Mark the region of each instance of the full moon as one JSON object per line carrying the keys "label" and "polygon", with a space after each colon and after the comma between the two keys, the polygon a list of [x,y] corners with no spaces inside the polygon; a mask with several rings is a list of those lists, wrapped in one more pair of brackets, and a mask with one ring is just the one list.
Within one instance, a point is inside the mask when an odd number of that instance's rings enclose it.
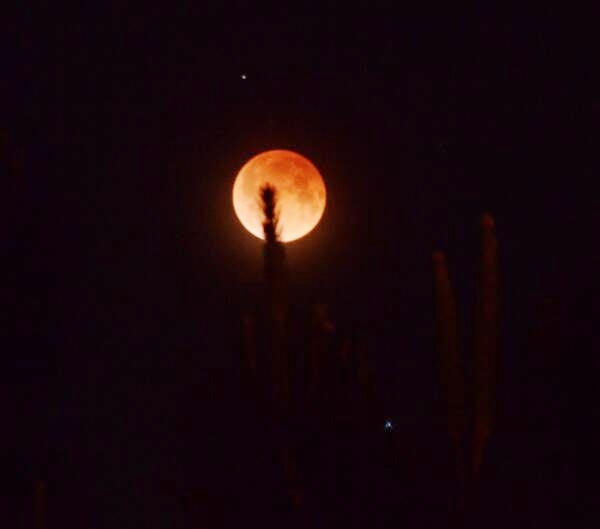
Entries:
{"label": "full moon", "polygon": [[264,239],[263,226],[264,218],[260,196],[260,190],[266,183],[275,188],[277,210],[279,214],[278,231],[281,242],[289,242],[300,238],[313,230],[320,220],[324,212],[326,203],[326,190],[322,176],[316,168],[309,160],[297,153],[287,150],[270,150],[257,155],[246,162],[237,175],[233,188],[233,204],[235,213],[242,224],[250,233],[259,238]]}

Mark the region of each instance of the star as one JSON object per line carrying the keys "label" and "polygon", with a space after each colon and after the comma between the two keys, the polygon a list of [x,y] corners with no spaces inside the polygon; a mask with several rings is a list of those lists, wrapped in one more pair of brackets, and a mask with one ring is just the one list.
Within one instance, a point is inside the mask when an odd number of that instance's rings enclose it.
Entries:
{"label": "star", "polygon": [[246,80],[247,78],[246,74],[242,74],[241,77],[242,80]]}

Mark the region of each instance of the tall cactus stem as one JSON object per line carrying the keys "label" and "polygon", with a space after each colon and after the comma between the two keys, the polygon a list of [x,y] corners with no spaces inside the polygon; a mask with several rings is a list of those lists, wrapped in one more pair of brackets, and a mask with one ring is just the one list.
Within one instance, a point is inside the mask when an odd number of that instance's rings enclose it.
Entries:
{"label": "tall cactus stem", "polygon": [[474,366],[474,415],[472,472],[474,479],[478,479],[483,461],[485,448],[493,427],[496,367],[499,327],[499,298],[498,253],[494,218],[488,212],[481,217],[481,268],[477,295],[475,317],[473,360]]}
{"label": "tall cactus stem", "polygon": [[448,272],[444,252],[436,251],[433,256],[435,303],[435,320],[437,345],[439,357],[439,373],[442,392],[446,405],[446,418],[448,431],[454,445],[456,461],[456,469],[459,480],[463,485],[465,461],[464,447],[466,420],[464,376],[461,360],[456,303]]}

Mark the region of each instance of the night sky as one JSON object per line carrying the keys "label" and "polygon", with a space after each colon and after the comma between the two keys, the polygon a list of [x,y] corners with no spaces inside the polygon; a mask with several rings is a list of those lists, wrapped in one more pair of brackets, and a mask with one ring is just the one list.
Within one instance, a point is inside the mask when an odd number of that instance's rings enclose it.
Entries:
{"label": "night sky", "polygon": [[195,490],[210,490],[223,504],[243,477],[236,458],[247,434],[238,424],[240,314],[259,311],[262,288],[262,245],[236,220],[230,199],[234,175],[251,156],[274,147],[294,150],[309,158],[321,171],[329,193],[322,223],[307,237],[286,246],[294,313],[306,318],[314,302],[328,303],[332,320],[340,330],[358,327],[365,333],[385,413],[417,444],[430,442],[427,428],[437,421],[431,253],[438,248],[446,252],[465,331],[470,327],[479,254],[479,219],[486,210],[495,215],[503,287],[499,440],[514,448],[498,466],[523,470],[524,481],[562,498],[573,520],[583,520],[588,508],[575,464],[587,461],[577,439],[595,440],[598,359],[594,317],[598,309],[597,194],[591,191],[599,168],[596,151],[600,98],[594,84],[592,34],[585,25],[554,13],[447,13],[424,17],[371,7],[363,12],[277,8],[261,10],[241,4],[235,9],[98,6],[94,8],[49,8],[3,13],[0,148],[4,190],[3,260],[8,263],[2,369],[2,487],[13,506],[26,505],[33,480],[46,479],[55,519],[85,520],[86,527],[184,527],[185,517],[178,504]]}

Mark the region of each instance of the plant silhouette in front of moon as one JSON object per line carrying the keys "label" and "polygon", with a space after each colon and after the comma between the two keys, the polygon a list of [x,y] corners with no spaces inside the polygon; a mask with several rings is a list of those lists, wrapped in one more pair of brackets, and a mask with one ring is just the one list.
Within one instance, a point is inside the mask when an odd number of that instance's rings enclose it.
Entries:
{"label": "plant silhouette in front of moon", "polygon": [[[279,238],[278,191],[277,186],[267,183],[260,188],[259,195],[262,208],[263,248],[265,279],[265,318],[258,332],[255,318],[247,315],[243,318],[244,342],[242,359],[245,387],[273,426],[270,435],[265,431],[264,443],[272,444],[279,462],[289,503],[297,514],[314,506],[324,482],[314,480],[330,463],[317,455],[306,461],[306,451],[325,441],[331,431],[381,431],[381,424],[391,439],[386,445],[392,459],[398,458],[401,431],[383,411],[364,342],[356,332],[343,336],[331,322],[324,304],[314,305],[309,333],[300,333],[311,338],[307,341],[296,335],[290,340],[289,331],[298,327],[290,326],[288,304],[288,280],[285,248]],[[458,508],[464,515],[471,504],[469,493],[479,483],[484,450],[492,430],[495,363],[498,321],[498,271],[496,243],[491,215],[485,214],[482,219],[481,263],[478,302],[475,307],[474,381],[473,405],[467,410],[454,303],[443,254],[434,252],[434,300],[441,383],[447,405],[448,431],[455,443],[457,480],[462,484],[451,494],[458,494]],[[289,345],[303,344],[299,352]],[[467,432],[473,439],[465,446]]]}

